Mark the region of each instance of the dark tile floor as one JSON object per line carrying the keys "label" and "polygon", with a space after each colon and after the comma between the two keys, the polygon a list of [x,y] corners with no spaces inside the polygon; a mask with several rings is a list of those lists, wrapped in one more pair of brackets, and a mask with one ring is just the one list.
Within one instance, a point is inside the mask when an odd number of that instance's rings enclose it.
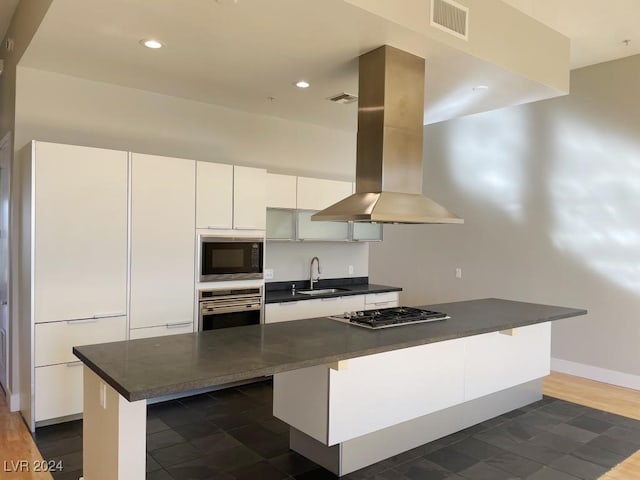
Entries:
{"label": "dark tile floor", "polygon": [[[540,401],[388,459],[341,478],[360,480],[560,480],[595,479],[640,448],[640,422],[631,419],[546,397]],[[266,381],[149,406],[147,426],[147,480],[219,480],[277,480],[284,479],[311,480],[334,479],[334,475],[288,449],[288,426],[272,416],[272,384]],[[77,421],[36,429],[35,441],[46,460],[62,461],[64,471],[53,474],[56,480],[76,480],[81,476],[82,422]]]}

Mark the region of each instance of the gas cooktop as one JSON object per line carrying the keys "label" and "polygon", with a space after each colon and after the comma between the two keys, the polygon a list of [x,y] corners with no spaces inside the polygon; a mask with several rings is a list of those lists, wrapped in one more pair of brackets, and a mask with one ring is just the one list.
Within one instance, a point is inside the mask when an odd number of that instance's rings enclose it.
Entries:
{"label": "gas cooktop", "polygon": [[412,307],[400,306],[402,307],[394,307],[360,311],[346,312],[341,316],[331,316],[329,318],[362,327],[373,329],[379,329],[386,328],[408,324],[420,323],[444,320],[450,317],[445,313],[438,312]]}

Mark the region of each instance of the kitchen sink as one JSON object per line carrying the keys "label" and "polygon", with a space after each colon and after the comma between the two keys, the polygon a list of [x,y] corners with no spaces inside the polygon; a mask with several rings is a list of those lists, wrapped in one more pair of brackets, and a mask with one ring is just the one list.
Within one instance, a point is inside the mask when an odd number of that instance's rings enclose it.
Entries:
{"label": "kitchen sink", "polygon": [[320,295],[338,293],[343,292],[349,290],[342,288],[328,288],[324,289],[304,290],[298,290],[297,293],[307,295]]}

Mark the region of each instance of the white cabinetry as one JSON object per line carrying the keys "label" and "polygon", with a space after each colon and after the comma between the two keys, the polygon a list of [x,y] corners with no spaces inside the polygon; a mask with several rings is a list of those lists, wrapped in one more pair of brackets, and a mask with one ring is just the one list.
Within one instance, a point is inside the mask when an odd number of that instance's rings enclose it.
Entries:
{"label": "white cabinetry", "polygon": [[21,323],[21,409],[29,426],[32,430],[36,422],[82,413],[82,371],[70,349],[76,345],[122,340],[126,338],[127,289],[127,201],[128,154],[124,152],[32,141],[21,153],[22,168],[22,234],[21,285],[22,291],[21,314],[26,321]]}
{"label": "white cabinetry", "polygon": [[231,229],[233,216],[233,166],[229,165],[198,161],[196,165],[196,191],[197,195],[196,210],[196,227],[203,229]]}
{"label": "white cabinetry", "polygon": [[365,310],[368,310],[382,308],[395,307],[399,306],[399,294],[396,290],[395,292],[386,292],[366,294],[365,297]]}
{"label": "white cabinetry", "polygon": [[297,177],[297,208],[305,210],[321,210],[343,199],[352,194],[352,182],[348,182],[305,177]]}
{"label": "white cabinetry", "polygon": [[193,322],[195,267],[195,161],[133,153],[131,157],[131,277],[130,328],[135,329],[149,327],[163,327]]}
{"label": "white cabinetry", "polygon": [[346,312],[356,311],[366,309],[384,308],[398,306],[399,302],[399,292],[384,292],[362,295],[353,295],[338,297],[320,298],[287,302],[265,304],[265,323],[274,323],[286,321],[342,314]]}
{"label": "white cabinetry", "polygon": [[[550,344],[550,322],[518,328],[513,336],[494,332],[354,358],[329,365],[311,367],[274,375],[274,415],[324,445],[330,446],[353,439],[436,412],[546,376],[549,372]],[[434,421],[438,429],[447,416],[444,416]],[[398,426],[405,435],[411,436],[408,424],[406,429]]]}
{"label": "white cabinetry", "polygon": [[548,375],[550,371],[550,350],[551,324],[548,322],[520,328],[503,333],[497,332],[488,333],[467,338],[467,344],[465,368],[465,400],[470,400],[538,378]]}
{"label": "white cabinetry", "polygon": [[35,228],[33,241],[34,255],[34,321],[38,322],[85,318],[104,315],[124,315],[126,311],[127,239],[127,153],[94,148],[34,142],[33,175],[34,183],[34,208]]}
{"label": "white cabinetry", "polygon": [[323,298],[298,301],[266,304],[265,309],[265,323],[274,323],[286,321],[342,314],[347,311],[363,310],[364,304],[364,295],[352,295],[350,296]]}
{"label": "white cabinetry", "polygon": [[292,209],[297,209],[297,202],[296,198],[297,194],[297,176],[267,173],[267,199],[266,204],[267,208]]}
{"label": "white cabinetry", "polygon": [[234,166],[233,214],[233,218],[234,228],[238,229],[257,230],[264,230],[266,222],[266,185],[267,179],[266,170],[248,167]]}
{"label": "white cabinetry", "polygon": [[196,206],[196,227],[202,229],[230,229],[265,230],[266,186],[267,178],[265,169],[219,164],[197,161],[196,184],[197,197]]}

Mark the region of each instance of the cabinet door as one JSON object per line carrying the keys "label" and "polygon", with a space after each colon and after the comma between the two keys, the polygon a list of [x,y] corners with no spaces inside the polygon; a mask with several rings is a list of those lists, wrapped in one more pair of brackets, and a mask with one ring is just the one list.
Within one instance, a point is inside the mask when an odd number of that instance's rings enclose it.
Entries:
{"label": "cabinet door", "polygon": [[549,322],[518,328],[510,335],[493,332],[466,338],[465,383],[465,400],[470,400],[548,375],[550,370],[550,350],[551,326]]}
{"label": "cabinet door", "polygon": [[363,310],[364,304],[364,295],[353,295],[351,296],[322,298],[316,299],[271,304],[267,304],[265,308],[265,323],[274,323],[286,321],[335,315],[340,315],[348,311]]}
{"label": "cabinet door", "polygon": [[35,366],[38,367],[56,364],[74,362],[78,360],[71,351],[74,346],[120,341],[126,339],[126,316],[121,317],[84,320],[74,320],[42,323],[35,325]]}
{"label": "cabinet door", "polygon": [[83,369],[81,361],[35,368],[35,421],[42,421],[82,413],[83,409]]}
{"label": "cabinet door", "polygon": [[297,200],[296,199],[297,181],[296,176],[267,173],[267,201],[266,206],[269,208],[295,209]]}
{"label": "cabinet door", "polygon": [[348,222],[318,221],[312,221],[311,217],[316,211],[300,210],[297,211],[298,227],[298,238],[302,240],[317,241],[348,241],[349,237],[349,226]]}
{"label": "cabinet door", "polygon": [[87,318],[109,314],[126,314],[127,247],[127,153],[102,149],[36,142],[33,174],[35,175],[34,288],[34,322]]}
{"label": "cabinet door", "polygon": [[285,209],[280,209],[268,208],[266,212],[266,240],[282,240],[293,241],[296,237],[296,221],[295,210]]}
{"label": "cabinet door", "polygon": [[352,182],[348,182],[305,177],[298,177],[297,190],[297,208],[308,210],[321,210],[351,195],[352,191]]}
{"label": "cabinet door", "polygon": [[132,154],[131,177],[131,270],[130,329],[193,321],[195,269],[194,247],[195,243],[195,161],[139,154]]}
{"label": "cabinet door", "polygon": [[368,223],[352,222],[352,239],[358,241],[382,241],[383,235],[383,225],[378,223]]}
{"label": "cabinet door", "polygon": [[266,170],[254,168],[234,166],[233,216],[234,229],[247,229],[264,230],[266,222]]}
{"label": "cabinet door", "polygon": [[197,228],[209,228],[232,229],[233,199],[233,166],[199,161],[196,165],[196,191],[197,195],[196,208],[196,222]]}

